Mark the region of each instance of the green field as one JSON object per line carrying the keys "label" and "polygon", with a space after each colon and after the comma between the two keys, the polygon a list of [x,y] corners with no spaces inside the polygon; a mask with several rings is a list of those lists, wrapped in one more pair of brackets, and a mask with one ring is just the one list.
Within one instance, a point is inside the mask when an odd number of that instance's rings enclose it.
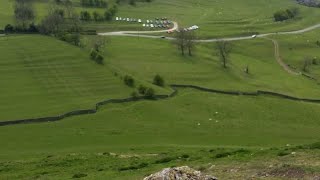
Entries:
{"label": "green field", "polygon": [[[236,1],[230,0],[223,1],[191,0],[156,0],[151,3],[144,3],[138,2],[136,6],[132,6],[125,4],[120,4],[118,14],[115,16],[123,17],[147,19],[153,19],[157,17],[167,17],[178,22],[181,27],[189,27],[195,24],[201,27],[197,35],[201,38],[216,37],[246,35],[251,34],[295,30],[315,24],[319,22],[317,17],[320,15],[320,10],[316,8],[310,8],[296,4],[293,0],[285,0],[281,1],[275,0],[263,0],[250,2],[246,0],[240,0]],[[95,29],[101,32],[123,30],[143,30],[142,25],[123,22],[104,22],[100,23],[91,22],[82,24],[85,29]],[[279,10],[292,7],[298,7],[300,11],[300,16],[287,22],[277,23],[273,21],[273,12]],[[13,10],[13,5],[12,0],[0,0],[2,5],[0,15],[0,27],[3,27],[7,24],[13,22],[12,14]],[[35,4],[37,17],[36,21],[39,22],[46,14],[50,6],[47,1],[41,1],[37,0]],[[73,1],[77,13],[84,9],[80,6],[79,1]],[[86,8],[89,12],[97,11],[103,13],[105,8]]]}
{"label": "green field", "polygon": [[111,69],[105,68],[97,65],[89,59],[88,52],[85,51],[63,42],[48,37],[33,35],[35,36],[14,36],[0,38],[0,51],[2,54],[0,64],[1,77],[0,80],[2,88],[0,90],[1,103],[0,110],[1,111],[0,120],[6,120],[32,118],[42,116],[50,116],[60,114],[77,109],[92,108],[96,102],[106,99],[123,97],[130,95],[130,89],[123,85],[118,77],[115,77]]}
{"label": "green field", "polygon": [[[166,167],[187,165],[222,179],[310,179],[320,177],[320,130],[320,103],[312,103],[265,95],[256,96],[230,95],[206,92],[194,89],[177,88],[177,95],[166,99],[145,99],[133,102],[113,103],[100,107],[97,113],[66,118],[60,121],[4,126],[0,126],[0,179],[71,179],[82,173],[85,179],[106,179],[137,180]],[[107,42],[102,52],[104,64],[100,65],[91,60],[89,54],[94,36],[81,35],[81,40],[85,47],[74,46],[50,36],[19,34],[0,36],[0,122],[31,118],[54,116],[76,110],[95,108],[96,103],[104,100],[129,98],[140,84],[154,88],[156,95],[170,95],[174,90],[171,84],[191,85],[218,90],[229,91],[255,92],[260,90],[273,92],[301,98],[320,99],[319,85],[317,80],[320,76],[320,66],[316,64],[310,65],[308,73],[317,79],[312,80],[300,75],[293,75],[284,70],[276,60],[274,45],[269,39],[257,38],[230,42],[232,46],[228,68],[223,68],[214,43],[197,43],[192,56],[183,56],[172,41],[158,38],[154,39],[139,37],[105,37]],[[302,29],[318,23],[319,9],[300,6],[289,0],[261,0],[257,1],[237,0],[216,1],[200,0],[155,0],[150,3],[138,2],[135,7],[121,3],[117,16],[143,18],[150,18],[166,16],[177,21],[182,27],[196,24],[200,26],[199,38],[246,35],[254,32],[273,32]],[[320,64],[320,47],[315,44],[319,37],[319,29],[297,35],[274,35],[269,37],[278,41],[280,54],[284,62],[301,72],[304,57],[316,57]],[[83,27],[100,31],[111,31],[141,29],[136,25],[123,22],[97,23],[83,23]],[[298,6],[301,12],[298,18],[281,23],[274,23],[272,17],[276,10]],[[0,26],[14,22],[12,16],[12,1],[0,0]],[[49,6],[48,1],[36,1],[37,23],[44,17]],[[160,87],[153,84],[153,77],[158,74],[165,79],[165,87]],[[123,81],[125,75],[131,75],[135,81],[135,87],[127,87]],[[74,0],[77,12],[83,9]],[[86,8],[90,11],[97,10],[103,12],[102,8]],[[248,65],[249,69],[248,74],[243,71]]]}

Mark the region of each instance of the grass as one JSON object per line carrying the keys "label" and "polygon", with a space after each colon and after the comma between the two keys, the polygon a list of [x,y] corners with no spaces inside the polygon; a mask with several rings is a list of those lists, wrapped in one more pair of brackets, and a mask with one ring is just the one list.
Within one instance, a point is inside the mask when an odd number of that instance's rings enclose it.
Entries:
{"label": "grass", "polygon": [[[303,34],[291,36],[277,36],[273,37],[275,38],[279,41],[280,47],[281,55],[286,63],[292,65],[290,66],[294,67],[300,71],[302,71],[305,58],[313,59],[314,58],[318,60],[316,61],[320,61],[320,47],[315,43],[320,39],[318,35],[320,31],[317,30]],[[307,73],[311,74],[317,78],[319,78],[320,76],[320,69],[318,65],[310,65]]]}
{"label": "grass", "polygon": [[131,90],[124,85],[119,77],[114,76],[112,70],[96,64],[89,59],[89,52],[49,37],[33,35],[23,35],[19,36],[14,36],[4,37],[0,39],[0,48],[1,56],[0,67],[1,75],[0,79],[1,83],[0,96],[1,101],[0,110],[1,111],[0,120],[7,120],[29,118],[44,116],[50,116],[60,114],[77,109],[91,108],[99,101],[110,98],[121,98],[129,96]]}
{"label": "grass", "polygon": [[[119,8],[117,16],[124,17],[130,17],[146,19],[152,19],[165,16],[178,22],[181,27],[188,27],[196,24],[200,26],[198,34],[200,38],[207,38],[227,36],[235,36],[271,32],[294,30],[298,29],[318,23],[318,18],[320,10],[316,8],[309,8],[304,6],[298,5],[293,1],[289,0],[280,1],[276,0],[268,0],[250,2],[245,0],[231,1],[225,1],[187,0],[157,0],[151,3],[139,3],[135,6],[131,6],[123,3]],[[95,29],[101,32],[107,31],[128,30],[143,30],[140,24],[133,24],[113,22],[94,23],[84,23],[83,26],[86,29]],[[299,7],[301,13],[298,18],[290,21],[279,23],[273,21],[273,13],[278,10],[291,7]],[[4,7],[1,15],[0,27],[8,23],[12,23],[12,3],[8,0],[0,0]],[[46,14],[49,4],[45,1],[37,1],[35,5],[37,14],[37,23]],[[89,11],[93,11],[104,12],[104,8],[84,8]],[[78,1],[74,1],[77,13],[84,9],[79,5]]]}
{"label": "grass", "polygon": [[[300,146],[299,145],[319,142],[319,104],[293,101],[266,96],[251,97],[243,96],[233,96],[202,92],[190,89],[179,89],[178,95],[172,98],[158,101],[150,100],[120,104],[112,104],[102,107],[96,114],[72,117],[53,123],[30,124],[0,127],[0,179],[65,179],[81,177],[88,179],[139,179],[165,167],[187,165],[216,176],[220,179],[241,179],[270,177],[276,179],[285,177],[301,179],[300,175],[311,179],[319,174],[319,144]],[[0,100],[0,121],[55,115],[77,109],[90,108],[98,101],[111,98],[127,98],[134,89],[124,85],[122,77],[130,74],[136,81],[136,87],[141,84],[154,88],[157,94],[169,94],[173,90],[167,85],[174,84],[191,84],[214,89],[250,91],[267,90],[299,97],[319,99],[318,83],[303,77],[290,75],[275,62],[273,42],[259,38],[232,43],[232,51],[227,69],[223,69],[214,49],[214,43],[198,44],[193,57],[182,57],[171,42],[159,39],[147,39],[135,37],[110,37],[104,50],[105,63],[102,67],[89,59],[89,53],[92,36],[82,37],[89,47],[81,49],[50,37],[35,35],[15,35],[0,38]],[[272,0],[251,2],[244,0],[232,1],[156,0],[151,3],[138,3],[136,7],[121,4],[118,16],[149,18],[166,16],[178,21],[182,26],[197,24],[201,27],[199,37],[232,36],[251,33],[298,29],[317,23],[319,9],[300,6],[301,14],[299,18],[282,23],[274,23],[272,19],[273,12],[281,8],[296,6],[293,1],[286,0],[280,1]],[[319,30],[302,35],[292,36],[273,36],[279,41],[281,54],[286,63],[299,67],[300,59],[306,55],[319,56],[315,42]],[[115,22],[109,23],[85,23],[85,27],[101,31],[137,28],[134,24],[126,25]],[[0,26],[12,22],[12,1],[0,0]],[[38,23],[45,14],[48,4],[44,1],[37,1],[35,6],[38,14]],[[167,86],[163,88],[152,85],[153,78],[157,73],[164,77]],[[312,66],[309,73],[318,76],[318,66]],[[243,70],[248,65],[250,73],[246,74]],[[293,177],[289,172],[294,172],[300,177]],[[77,11],[82,10],[77,5]]]}
{"label": "grass", "polygon": [[[225,90],[236,90],[249,91],[266,90],[302,97],[316,98],[320,95],[317,90],[318,86],[316,83],[301,76],[293,76],[284,71],[276,61],[274,57],[274,48],[272,42],[262,39],[249,40],[238,42],[233,42],[233,48],[229,64],[227,69],[223,69],[214,49],[215,43],[199,44],[195,52],[193,57],[183,57],[177,49],[171,42],[154,39],[150,39],[126,37],[111,37],[110,44],[106,49],[106,56],[110,58],[109,64],[135,75],[139,79],[150,80],[154,75],[159,74],[166,80],[167,84],[191,84],[211,88]],[[249,65],[250,75],[244,73],[244,68]],[[276,74],[277,78],[273,78]]]}
{"label": "grass", "polygon": [[[177,97],[169,100],[140,102],[107,106],[94,115],[74,117],[60,122],[1,127],[0,137],[1,147],[0,153],[2,159],[11,159],[36,156],[40,155],[61,154],[77,152],[90,152],[105,151],[126,152],[133,148],[138,148],[145,153],[149,153],[156,149],[168,148],[235,147],[268,147],[283,146],[287,144],[296,145],[315,142],[319,140],[318,121],[320,115],[317,110],[319,105],[265,97],[246,97],[204,93],[192,90],[182,90]],[[299,110],[303,108],[303,113]]]}

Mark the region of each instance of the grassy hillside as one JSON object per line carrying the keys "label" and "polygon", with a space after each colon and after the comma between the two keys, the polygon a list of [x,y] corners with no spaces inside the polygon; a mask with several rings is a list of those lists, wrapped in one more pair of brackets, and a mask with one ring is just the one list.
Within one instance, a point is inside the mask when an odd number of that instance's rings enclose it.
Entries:
{"label": "grassy hillside", "polygon": [[72,110],[93,107],[96,102],[109,98],[126,97],[130,95],[131,90],[125,86],[119,77],[114,76],[113,72],[107,67],[98,65],[89,59],[89,52],[49,37],[33,35],[23,35],[19,36],[0,37],[0,50],[1,54],[0,61],[1,82],[0,95],[1,102],[0,109],[1,113],[0,120],[6,120],[37,117],[61,114]]}
{"label": "grassy hillside", "polygon": [[[320,40],[319,34],[320,30],[316,30],[314,31],[303,34],[292,36],[276,36],[275,38],[279,41],[281,50],[281,54],[283,58],[284,61],[294,67],[301,71],[303,70],[303,66],[305,58],[312,60],[312,59],[316,59],[316,63],[320,62],[320,46],[315,43]],[[308,73],[318,78],[320,77],[320,66],[311,63],[309,67],[307,69],[309,70],[305,73]]]}
{"label": "grassy hillside", "polygon": [[[320,10],[316,8],[311,8],[296,4],[295,1],[289,0],[267,0],[253,1],[241,0],[235,1],[229,0],[225,1],[189,0],[156,0],[151,3],[139,3],[135,6],[131,6],[127,4],[120,4],[117,16],[124,17],[148,19],[153,19],[156,17],[167,17],[176,21],[183,27],[188,27],[196,24],[200,26],[199,35],[201,38],[210,37],[233,36],[245,35],[258,33],[273,32],[300,29],[309,25],[320,23],[317,18],[320,14]],[[106,31],[129,30],[143,30],[140,24],[135,24],[123,22],[120,23],[116,22],[91,22],[82,24],[85,29],[95,29],[102,32]],[[288,8],[297,6],[300,10],[300,14],[296,19],[279,23],[274,22],[273,17],[273,13],[279,10]],[[12,5],[12,0],[0,0],[3,9],[0,13],[0,27],[13,22],[12,16],[13,12]],[[35,5],[37,17],[37,23],[46,14],[49,7],[49,1],[36,1]],[[84,9],[80,6],[79,1],[74,1],[75,11],[79,12]],[[103,8],[84,8],[91,12],[96,11],[103,13],[105,9]]]}
{"label": "grassy hillside", "polygon": [[[106,56],[109,57],[109,63],[125,71],[135,75],[141,79],[149,80],[156,74],[161,74],[169,84],[190,84],[224,90],[239,90],[246,91],[267,90],[302,97],[316,98],[319,97],[318,85],[313,81],[307,79],[301,76],[293,76],[284,71],[276,61],[274,57],[274,48],[272,42],[264,39],[258,39],[235,42],[232,43],[233,48],[229,64],[227,69],[222,68],[221,63],[217,56],[214,43],[199,44],[195,52],[193,57],[183,57],[172,42],[155,39],[150,39],[126,37],[114,37],[110,39],[110,45],[106,47]],[[248,64],[250,71],[249,75],[244,72],[244,69]]]}
{"label": "grassy hillside", "polygon": [[[75,116],[54,122],[0,126],[0,179],[69,179],[84,175],[83,179],[139,179],[166,167],[187,165],[216,176],[220,179],[312,179],[320,176],[319,151],[320,133],[320,103],[309,103],[265,95],[257,96],[236,96],[205,92],[193,89],[178,88],[176,96],[160,100],[147,100],[105,105],[95,114]],[[192,56],[181,56],[180,52],[172,42],[165,39],[150,39],[139,37],[107,37],[106,45],[102,51],[104,58],[104,65],[99,65],[89,59],[92,40],[96,36],[81,36],[82,42],[87,46],[83,48],[74,46],[49,36],[15,34],[0,37],[0,121],[50,116],[55,116],[69,111],[91,108],[99,101],[112,98],[127,98],[141,84],[154,88],[156,94],[166,95],[172,93],[171,84],[193,85],[220,90],[255,92],[259,90],[271,91],[297,97],[320,99],[319,83],[300,75],[292,75],[285,71],[275,59],[273,43],[269,39],[257,38],[232,42],[232,49],[227,69],[223,68],[215,49],[215,43],[198,43]],[[196,24],[200,26],[198,34],[201,38],[244,35],[260,32],[272,32],[299,29],[318,23],[320,9],[296,5],[294,0],[261,0],[257,1],[237,0],[212,1],[206,0],[155,0],[150,3],[139,2],[134,7],[127,4],[120,4],[117,16],[149,19],[165,16],[178,22],[182,27]],[[276,35],[271,37],[279,42],[281,55],[284,61],[300,70],[305,56],[316,57],[320,61],[319,47],[315,44],[319,37],[319,29],[302,35]],[[143,30],[140,26],[123,22],[82,23],[85,28],[101,31],[111,31],[136,29]],[[300,14],[298,18],[281,23],[274,23],[272,17],[276,10],[299,6]],[[13,23],[12,14],[13,0],[0,0],[0,30],[6,23]],[[49,5],[47,0],[36,0],[37,23],[45,16]],[[136,87],[131,89],[123,83],[123,75],[130,75],[135,79]],[[153,85],[153,77],[159,73],[166,82],[165,88]],[[320,78],[319,65],[311,65],[308,74]],[[78,13],[83,9],[77,0],[73,3]],[[86,10],[103,12],[104,8],[85,8]],[[248,74],[243,71],[248,65],[249,69]]]}
{"label": "grassy hillside", "polygon": [[[161,168],[172,165],[211,166],[206,163],[219,164],[227,164],[218,167],[229,169],[238,167],[235,162],[241,163],[240,159],[233,162],[224,161],[218,162],[213,157],[220,151],[235,151],[229,148],[244,148],[254,152],[271,147],[291,146],[319,141],[319,105],[282,100],[265,97],[257,98],[239,97],[211,94],[190,90],[183,90],[176,98],[162,101],[151,101],[110,106],[103,108],[98,114],[71,118],[57,123],[50,123],[1,127],[0,136],[1,171],[0,175],[14,179],[39,176],[45,178],[52,179],[64,177],[69,178],[80,172],[88,174],[91,179],[98,177],[109,177],[113,179],[132,178],[131,175],[138,179]],[[118,171],[121,167],[136,166],[141,163],[149,163],[148,167],[141,170]],[[142,157],[134,158],[109,156],[109,151],[118,154],[141,154]],[[163,163],[152,164],[157,160],[168,156],[174,159],[169,164],[163,159]],[[272,153],[263,152],[265,158],[274,158],[280,151],[276,150]],[[191,160],[176,159],[184,154],[190,154]],[[218,149],[208,154],[204,153],[219,147],[225,147],[226,149]],[[253,158],[245,152],[244,161]],[[262,166],[261,159],[255,162]],[[289,150],[290,153],[297,150]],[[248,172],[242,174],[247,176]],[[155,156],[151,154],[160,154]]]}

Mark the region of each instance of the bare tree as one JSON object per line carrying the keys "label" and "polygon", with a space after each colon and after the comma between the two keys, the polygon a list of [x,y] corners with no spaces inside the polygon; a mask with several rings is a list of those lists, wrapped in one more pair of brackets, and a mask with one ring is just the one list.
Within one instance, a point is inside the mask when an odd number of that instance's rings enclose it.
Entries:
{"label": "bare tree", "polygon": [[102,37],[96,37],[93,41],[92,46],[94,47],[92,47],[95,51],[100,52],[102,51],[102,48],[104,48],[106,44],[107,40],[106,42],[106,38]]}
{"label": "bare tree", "polygon": [[35,16],[34,8],[33,7],[32,0],[17,0],[15,1],[14,12],[14,16],[17,23],[20,26],[24,29],[34,20]]}
{"label": "bare tree", "polygon": [[64,10],[66,14],[67,19],[68,18],[72,18],[73,17],[75,13],[74,12],[74,8],[72,2],[70,0],[66,0],[62,2]]}
{"label": "bare tree", "polygon": [[186,40],[186,32],[182,29],[178,30],[175,34],[175,40],[174,42],[181,51],[181,53],[184,57],[186,44],[187,43]]}
{"label": "bare tree", "polygon": [[229,55],[231,51],[231,44],[227,41],[219,41],[217,42],[216,43],[216,48],[218,56],[219,56],[224,68],[227,68],[227,64],[229,60]]}
{"label": "bare tree", "polygon": [[195,39],[196,39],[196,35],[195,35],[194,31],[190,31],[186,32],[186,44],[185,44],[188,50],[189,56],[192,56],[192,52],[196,44]]}
{"label": "bare tree", "polygon": [[40,32],[44,34],[56,34],[62,31],[63,28],[62,27],[64,23],[64,20],[63,13],[61,13],[61,9],[60,9],[56,6],[52,6],[49,10],[49,14],[43,19],[39,27]]}

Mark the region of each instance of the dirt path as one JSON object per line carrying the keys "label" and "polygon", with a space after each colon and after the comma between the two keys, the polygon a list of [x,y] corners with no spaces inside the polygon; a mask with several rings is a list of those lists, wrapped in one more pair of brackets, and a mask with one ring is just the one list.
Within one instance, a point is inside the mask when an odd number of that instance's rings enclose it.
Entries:
{"label": "dirt path", "polygon": [[285,62],[284,63],[280,54],[280,52],[279,43],[274,39],[269,38],[265,37],[264,37],[265,39],[270,40],[273,42],[274,46],[274,54],[275,58],[278,63],[284,70],[290,74],[295,75],[301,75],[301,73],[299,72],[297,72],[289,67]]}

